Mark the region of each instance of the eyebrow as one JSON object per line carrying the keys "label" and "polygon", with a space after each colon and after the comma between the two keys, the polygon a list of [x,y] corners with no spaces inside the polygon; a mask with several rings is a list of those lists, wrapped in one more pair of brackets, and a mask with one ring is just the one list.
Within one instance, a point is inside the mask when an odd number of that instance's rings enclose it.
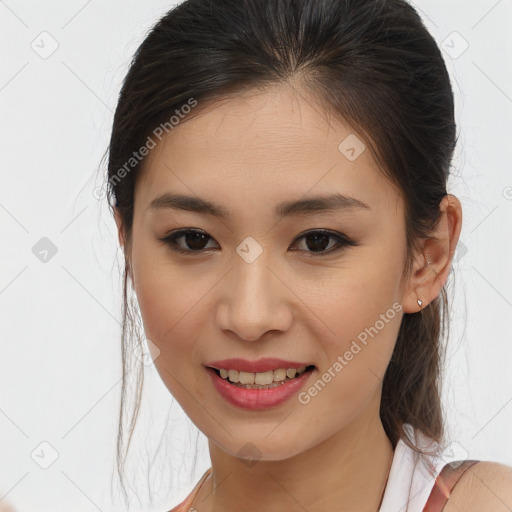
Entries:
{"label": "eyebrow", "polygon": [[[337,193],[332,195],[311,197],[307,199],[284,201],[278,204],[275,209],[275,215],[278,217],[286,217],[341,210],[363,209],[367,210],[371,209],[366,203],[354,197]],[[152,200],[147,210],[155,210],[168,208],[173,209],[184,210],[213,216],[219,218],[230,218],[230,212],[221,205],[215,203],[195,196],[191,196],[169,193],[165,193]]]}

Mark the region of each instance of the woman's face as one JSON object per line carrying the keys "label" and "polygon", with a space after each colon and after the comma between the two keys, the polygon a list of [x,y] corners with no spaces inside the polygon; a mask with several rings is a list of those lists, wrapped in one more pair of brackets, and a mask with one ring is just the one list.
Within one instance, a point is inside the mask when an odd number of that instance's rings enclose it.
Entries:
{"label": "woman's face", "polygon": [[[194,423],[207,437],[226,452],[235,455],[251,441],[263,460],[282,460],[315,446],[356,421],[378,421],[382,380],[396,341],[403,312],[400,305],[413,291],[402,276],[406,247],[403,200],[395,187],[378,170],[369,150],[364,148],[351,129],[331,118],[329,122],[316,104],[287,85],[256,93],[247,93],[222,101],[183,121],[146,157],[146,168],[137,183],[131,249],[131,269],[145,329],[160,377]],[[233,403],[218,392],[208,364],[228,357],[255,361],[267,357],[314,365],[297,390],[283,403],[252,408]],[[153,208],[151,203],[164,194],[192,196],[220,206],[226,217],[171,206],[163,201]],[[294,208],[283,208],[281,204],[335,195],[349,196],[368,206],[339,202],[326,211],[319,203],[308,202]],[[196,230],[205,236],[182,235],[173,242],[161,242],[171,231]],[[231,391],[242,400],[239,387]],[[353,242],[337,241],[336,234]]]}

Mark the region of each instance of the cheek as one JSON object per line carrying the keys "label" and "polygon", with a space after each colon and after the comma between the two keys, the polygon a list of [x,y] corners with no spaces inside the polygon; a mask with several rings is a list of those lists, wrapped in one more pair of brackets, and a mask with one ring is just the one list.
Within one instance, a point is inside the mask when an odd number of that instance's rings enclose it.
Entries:
{"label": "cheek", "polygon": [[[373,273],[368,270],[365,274],[355,274],[350,277],[344,276],[330,282],[329,286],[318,292],[314,302],[317,316],[322,320],[316,323],[318,330],[314,335],[321,340],[321,351],[320,366],[317,378],[301,397],[303,404],[309,401],[319,422],[335,426],[349,423],[362,413],[370,400],[375,399],[377,390],[381,385],[394,348],[402,316],[400,303],[395,299],[393,279],[387,274]],[[380,283],[376,284],[376,279],[381,279]]]}
{"label": "cheek", "polygon": [[170,264],[166,258],[148,248],[148,244],[140,244],[139,248],[134,248],[132,261],[134,278],[134,288],[140,308],[145,334],[158,348],[163,359],[171,361],[170,355],[185,350],[193,349],[194,326],[198,324],[194,319],[197,312],[197,308],[205,291],[200,279],[190,279],[187,275],[187,271],[182,267]]}
{"label": "cheek", "polygon": [[402,317],[399,289],[401,272],[400,259],[395,255],[386,260],[376,258],[371,260],[361,259],[356,265],[350,266],[350,273],[344,271],[334,274],[327,284],[314,292],[311,302],[319,319],[317,336],[322,340],[326,368],[331,367],[340,355],[343,359],[343,374],[355,385],[359,386],[375,384],[384,374],[396,341]]}
{"label": "cheek", "polygon": [[134,266],[135,283],[134,287],[141,312],[145,335],[156,348],[151,354],[156,369],[166,387],[178,402],[187,410],[187,414],[196,421],[200,421],[204,412],[198,404],[204,403],[205,397],[201,395],[204,391],[200,386],[195,393],[195,399],[191,399],[190,389],[191,383],[197,379],[195,372],[203,362],[202,357],[199,332],[207,314],[204,310],[204,297],[210,287],[201,286],[200,281],[184,275],[183,269],[175,268],[168,264],[158,265],[153,258],[152,265],[144,265],[141,258],[141,266]]}

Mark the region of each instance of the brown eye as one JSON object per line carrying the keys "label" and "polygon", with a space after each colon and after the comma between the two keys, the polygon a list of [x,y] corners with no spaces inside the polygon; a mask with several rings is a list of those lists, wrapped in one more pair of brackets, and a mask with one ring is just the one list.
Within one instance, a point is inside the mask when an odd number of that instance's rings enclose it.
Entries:
{"label": "brown eye", "polygon": [[[320,256],[340,250],[346,246],[356,246],[360,244],[341,234],[341,233],[324,230],[315,230],[303,234],[295,240],[294,244],[303,239],[305,248],[298,251]],[[214,239],[204,232],[199,230],[186,229],[182,229],[158,239],[163,243],[169,246],[173,250],[185,254],[200,254],[208,249],[207,242]]]}
{"label": "brown eye", "polygon": [[[180,230],[170,235],[160,239],[164,243],[170,246],[174,250],[184,253],[203,252],[208,241],[208,240],[212,239],[209,235],[204,232],[196,230]],[[179,239],[183,239],[181,243],[177,243]]]}
{"label": "brown eye", "polygon": [[[323,230],[317,230],[315,231],[310,231],[302,235],[296,239],[296,242],[300,240],[304,240],[304,244],[307,252],[322,254],[331,253],[341,249],[345,246],[356,246],[358,244],[340,233]],[[332,240],[335,242],[334,245],[330,245]]]}
{"label": "brown eye", "polygon": [[320,252],[326,250],[330,243],[332,237],[326,234],[322,233],[315,233],[304,236],[303,239],[308,250],[315,252]]}

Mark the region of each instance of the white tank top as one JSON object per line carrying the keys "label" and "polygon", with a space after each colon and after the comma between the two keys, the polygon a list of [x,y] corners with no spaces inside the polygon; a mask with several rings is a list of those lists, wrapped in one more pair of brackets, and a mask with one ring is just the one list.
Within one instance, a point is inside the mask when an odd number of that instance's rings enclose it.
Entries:
{"label": "white tank top", "polygon": [[454,445],[449,445],[443,449],[440,445],[419,431],[415,431],[409,424],[405,424],[403,428],[409,439],[418,447],[436,453],[432,455],[422,456],[407,446],[401,438],[396,445],[388,480],[379,512],[422,512],[434,485],[436,478],[446,463],[463,458],[458,454],[453,453]]}
{"label": "white tank top", "polygon": [[[432,453],[432,455],[420,455],[412,449],[400,438],[394,451],[391,467],[379,512],[422,512],[434,486],[436,478],[446,464],[452,461],[464,459],[464,454],[454,454],[453,450],[456,444],[443,448],[437,443],[420,432],[413,429],[411,425],[405,424],[403,428],[405,435],[418,447]],[[174,507],[170,512],[188,512],[190,506],[200,487],[210,475],[212,468],[209,468],[203,475],[192,491],[181,504]],[[437,505],[430,510],[442,510]]]}

